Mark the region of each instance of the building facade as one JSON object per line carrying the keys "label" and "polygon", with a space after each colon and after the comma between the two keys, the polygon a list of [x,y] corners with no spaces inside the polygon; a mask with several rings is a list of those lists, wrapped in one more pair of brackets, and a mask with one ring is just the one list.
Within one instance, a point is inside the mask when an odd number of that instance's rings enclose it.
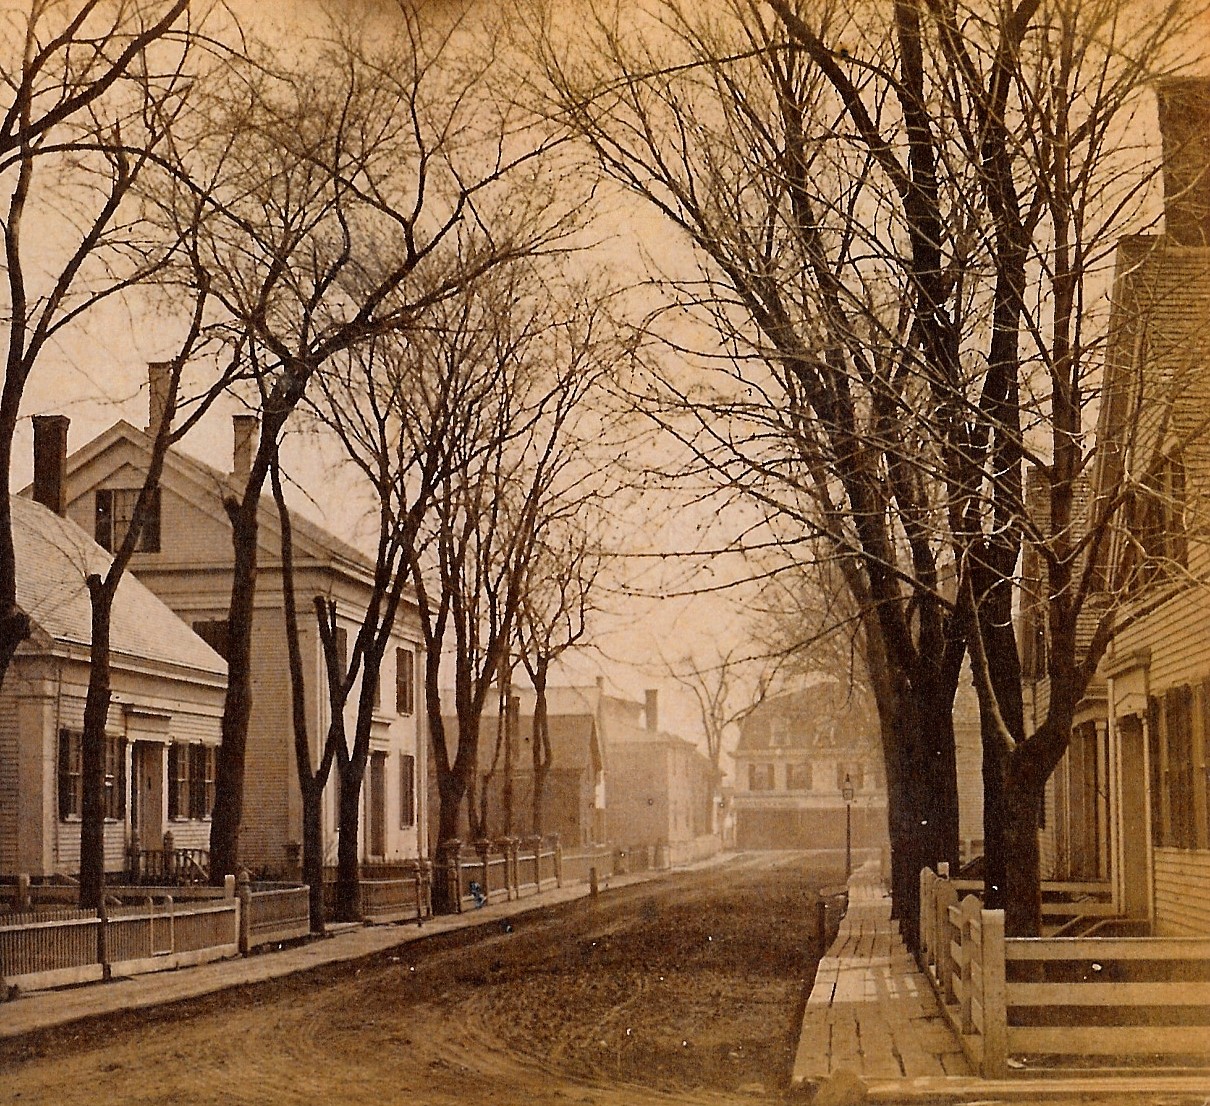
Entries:
{"label": "building facade", "polygon": [[854,698],[835,680],[825,680],[766,699],[745,719],[736,751],[734,800],[736,844],[739,849],[807,849],[842,858],[849,838],[856,859],[879,855],[888,847],[886,791],[876,717],[869,702]]}
{"label": "building facade", "polygon": [[[252,702],[240,844],[241,863],[269,874],[294,869],[302,846],[301,803],[294,752],[278,514],[272,500],[263,499],[259,510],[257,580],[252,632]],[[232,472],[225,474],[176,449],[168,452],[155,517],[129,570],[221,654],[224,650],[232,574],[231,530],[222,501],[242,488],[253,449],[255,427],[246,415],[235,417]],[[422,636],[414,606],[404,600],[379,675],[368,765],[362,792],[359,850],[365,863],[413,858],[426,851],[423,785],[428,739],[419,682],[423,669]],[[369,600],[373,565],[357,550],[297,514],[292,520],[295,554],[295,582],[313,764],[331,713],[313,600],[319,595],[335,603],[339,641],[352,642]],[[105,545],[118,537],[147,466],[151,445],[149,434],[121,421],[69,456],[66,467],[66,514]],[[335,863],[337,818],[336,781],[332,778],[324,798],[323,827],[326,859]],[[347,726],[351,735],[358,692],[355,687],[349,699]]]}
{"label": "building facade", "polygon": [[[18,649],[0,690],[0,872],[42,878],[79,873],[82,800],[82,729],[90,667],[91,605],[85,577],[106,571],[110,557],[83,530],[40,503],[14,497],[12,505],[19,603],[32,619],[31,635]],[[132,869],[131,851],[160,852],[170,832],[176,849],[206,849],[214,794],[214,768],[226,682],[225,662],[135,578],[125,576],[117,590],[112,615],[111,704],[106,735],[104,865],[111,874]]]}

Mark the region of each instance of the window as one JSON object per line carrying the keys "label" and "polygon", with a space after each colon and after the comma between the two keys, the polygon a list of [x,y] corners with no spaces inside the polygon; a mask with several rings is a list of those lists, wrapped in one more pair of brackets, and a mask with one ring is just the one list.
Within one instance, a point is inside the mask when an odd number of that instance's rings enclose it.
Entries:
{"label": "window", "polygon": [[168,748],[168,815],[170,819],[182,819],[188,816],[189,805],[189,767],[188,746],[178,743],[171,743]]}
{"label": "window", "polygon": [[1132,493],[1128,504],[1127,521],[1132,540],[1125,561],[1125,581],[1128,592],[1135,592],[1156,581],[1172,575],[1176,569],[1187,567],[1186,474],[1182,456],[1177,450],[1162,456],[1154,469],[1142,478],[1139,488]]}
{"label": "window", "polygon": [[82,734],[63,729],[59,731],[58,754],[58,796],[59,816],[61,820],[80,817],[82,813]]}
{"label": "window", "polygon": [[811,790],[811,764],[807,762],[789,763],[786,770],[786,790],[800,791]]}
{"label": "window", "polygon": [[370,755],[369,776],[370,855],[376,857],[386,857],[386,752],[375,752]]}
{"label": "window", "polygon": [[398,714],[408,716],[415,712],[415,673],[414,652],[409,648],[400,647],[395,649],[396,671],[396,710]]}
{"label": "window", "polygon": [[753,764],[748,765],[748,783],[750,791],[761,791],[774,790],[774,764]]}
{"label": "window", "polygon": [[189,816],[194,819],[203,819],[211,816],[214,805],[216,765],[216,747],[202,744],[189,745]]}
{"label": "window", "polygon": [[[80,732],[63,729],[59,731],[58,750],[58,796],[59,818],[64,820],[82,817],[83,800],[83,738]],[[124,819],[126,811],[126,796],[125,739],[106,736],[103,758],[102,806],[104,818],[108,820]]]}
{"label": "window", "polygon": [[[132,520],[140,489],[100,489],[96,492],[95,507],[95,539],[99,545],[112,552],[123,540]],[[137,552],[160,552],[161,535],[160,488],[151,491],[147,510],[139,540],[136,547]]]}
{"label": "window", "polygon": [[124,819],[126,811],[126,802],[125,739],[107,736],[105,741],[103,799],[105,817],[110,820]]}
{"label": "window", "polygon": [[1164,699],[1163,733],[1165,749],[1161,759],[1162,779],[1167,798],[1163,843],[1171,847],[1189,849],[1197,847],[1197,825],[1194,804],[1194,773],[1192,724],[1193,702],[1192,688],[1185,686],[1169,690]]}
{"label": "window", "polygon": [[346,628],[337,626],[334,630],[334,643],[337,669],[342,678],[348,671],[348,637]]}
{"label": "window", "polygon": [[213,746],[175,742],[168,747],[168,769],[169,785],[168,802],[170,819],[203,819],[212,816],[214,804],[217,749]]}
{"label": "window", "polygon": [[196,621],[192,623],[192,629],[208,645],[225,660],[229,660],[229,627],[227,619],[215,620]]}
{"label": "window", "polygon": [[415,757],[408,754],[400,754],[400,829],[412,828],[416,823],[416,800]]}

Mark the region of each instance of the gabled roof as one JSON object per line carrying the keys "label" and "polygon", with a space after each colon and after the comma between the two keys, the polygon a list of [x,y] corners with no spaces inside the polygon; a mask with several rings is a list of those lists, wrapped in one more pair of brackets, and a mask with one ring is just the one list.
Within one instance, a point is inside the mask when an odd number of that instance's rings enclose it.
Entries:
{"label": "gabled roof", "polygon": [[[91,573],[105,574],[112,558],[78,526],[36,502],[14,495],[11,504],[16,561],[18,602],[34,623],[30,642],[22,647],[23,651],[60,644],[89,647],[91,640],[91,603],[85,579]],[[179,666],[226,677],[227,663],[143,585],[127,572],[119,584],[112,612],[111,647],[116,655]]]}
{"label": "gabled roof", "polygon": [[[179,449],[171,449],[165,459],[165,483],[174,478],[191,484],[199,494],[192,497],[194,505],[228,525],[222,502],[224,496],[242,494],[242,485],[229,473],[225,473]],[[362,577],[372,574],[374,562],[361,551],[296,511],[290,515],[297,559],[310,558],[339,564],[354,575]],[[153,446],[151,436],[122,419],[67,457],[67,472],[69,476],[123,442],[128,442],[149,458]],[[280,540],[280,521],[271,497],[262,495],[258,526]]]}

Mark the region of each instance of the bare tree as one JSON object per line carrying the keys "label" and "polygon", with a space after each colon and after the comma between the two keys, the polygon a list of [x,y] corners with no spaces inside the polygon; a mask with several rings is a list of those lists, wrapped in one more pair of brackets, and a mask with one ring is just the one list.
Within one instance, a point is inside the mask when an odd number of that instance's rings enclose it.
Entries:
{"label": "bare tree", "polygon": [[[148,462],[125,532],[111,534],[113,555],[105,573],[90,573],[86,578],[91,607],[90,666],[83,721],[80,880],[80,905],[84,908],[97,908],[104,891],[104,793],[106,733],[111,697],[111,632],[113,604],[132,557],[143,545],[144,532],[158,516],[158,489],[167,452],[190,431],[234,381],[237,368],[230,364],[220,367],[211,382],[195,397],[186,398],[181,395],[182,378],[203,334],[206,299],[204,291],[197,297],[190,325],[174,359],[155,366],[157,377],[153,385],[159,405]],[[179,409],[187,414],[173,425]]]}
{"label": "bare tree", "polygon": [[[547,686],[552,665],[585,638],[591,613],[598,604],[598,593],[608,555],[603,543],[602,527],[592,523],[591,503],[580,503],[573,514],[546,518],[532,554],[516,627],[518,656],[532,685],[535,699],[532,720],[531,745],[532,774],[531,831],[540,836],[544,831],[545,788],[554,761],[550,735]],[[506,827],[512,813],[506,812]]]}
{"label": "bare tree", "polygon": [[[516,127],[508,103],[488,93],[491,63],[457,15],[425,12],[402,0],[393,15],[352,34],[334,14],[327,32],[310,41],[292,67],[282,67],[267,49],[212,90],[212,113],[191,140],[190,178],[213,183],[212,217],[193,257],[195,274],[206,281],[215,309],[215,326],[241,354],[257,382],[249,403],[260,413],[261,432],[243,488],[224,502],[232,527],[234,566],[229,616],[229,674],[211,834],[211,878],[217,881],[235,869],[243,807],[244,771],[252,692],[250,668],[259,504],[282,434],[322,366],[372,338],[415,323],[430,308],[485,271],[534,251],[557,235],[557,222],[541,181],[528,172],[528,189],[509,191],[510,222],[507,229],[487,227],[493,196],[543,150],[545,136]],[[448,270],[446,246],[468,243],[457,267]]]}
{"label": "bare tree", "polygon": [[[916,872],[922,864],[953,857],[957,829],[951,709],[965,643],[995,659],[975,666],[984,693],[990,898],[1006,894],[1012,933],[1037,929],[1037,802],[1106,635],[1074,665],[1075,612],[1088,589],[1075,579],[1097,539],[1075,540],[1069,524],[1073,482],[1086,459],[1076,447],[1100,345],[1082,317],[1114,237],[1134,221],[1155,163],[1118,142],[1142,84],[1170,64],[1166,51],[1186,19],[1180,6],[1126,16],[1123,4],[1027,1],[990,14],[958,4],[908,2],[808,9],[782,0],[764,5],[737,0],[716,18],[700,19],[675,1],[652,5],[642,44],[605,18],[575,67],[552,49],[546,64],[562,110],[572,115],[607,172],[654,205],[687,234],[703,264],[694,277],[662,282],[674,303],[709,323],[723,339],[723,356],[700,358],[727,389],[667,389],[694,432],[680,431],[714,472],[831,541],[865,624],[871,682],[879,702],[890,797],[894,895],[908,941],[914,940]],[[1024,534],[1045,548],[1052,589],[1052,634],[1063,644],[1052,677],[1051,717],[1026,739],[1011,614],[1013,577]],[[1044,541],[1025,510],[1021,469],[1026,460],[1048,475],[1052,518]]]}
{"label": "bare tree", "polygon": [[[7,488],[14,435],[26,386],[46,347],[81,322],[94,307],[155,276],[173,245],[150,237],[131,194],[168,134],[190,82],[184,68],[192,25],[187,0],[142,4],[37,0],[5,20],[0,43],[0,173],[6,196],[1,215],[4,249],[4,381],[0,401],[0,467]],[[0,496],[0,680],[29,628],[28,616],[18,607],[11,517],[7,494]]]}
{"label": "bare tree", "polygon": [[[592,302],[558,301],[550,274],[530,271],[527,286],[513,286],[503,301],[479,294],[449,332],[433,334],[436,356],[476,360],[500,382],[499,390],[480,413],[475,432],[456,446],[464,460],[440,486],[412,570],[427,650],[425,686],[440,804],[438,844],[457,839],[462,802],[466,801],[472,834],[483,832],[474,784],[478,781],[480,726],[486,700],[510,642],[525,592],[527,573],[544,520],[574,504],[586,479],[591,480],[572,445],[577,414],[607,363],[600,330],[605,321]],[[442,665],[446,650],[453,666],[455,735],[449,744],[441,708]]]}
{"label": "bare tree", "polygon": [[711,657],[688,654],[668,664],[669,671],[675,680],[693,696],[702,726],[717,787],[722,777],[721,760],[725,741],[764,700],[778,678],[782,658],[765,655],[759,648],[752,650],[752,643],[733,644]]}

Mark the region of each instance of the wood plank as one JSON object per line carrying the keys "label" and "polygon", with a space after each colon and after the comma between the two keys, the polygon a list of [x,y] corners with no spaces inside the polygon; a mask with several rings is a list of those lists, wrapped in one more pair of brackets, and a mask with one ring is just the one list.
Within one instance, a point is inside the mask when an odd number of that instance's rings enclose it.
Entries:
{"label": "wood plank", "polygon": [[1011,983],[1007,983],[1007,1001],[1009,1006],[1045,1006],[1068,1007],[1106,1006],[1151,1006],[1210,1005],[1210,982],[1091,982],[1069,983]]}
{"label": "wood plank", "polygon": [[1007,959],[1015,961],[1044,960],[1088,960],[1095,961],[1118,960],[1210,960],[1210,938],[1094,938],[1008,938],[1005,943]]}
{"label": "wood plank", "polygon": [[1008,1027],[1008,1049],[1011,1054],[1032,1054],[1036,1053],[1087,1055],[1210,1054],[1210,1027],[1191,1027],[1100,1026],[1096,1027]]}
{"label": "wood plank", "polygon": [[1112,902],[1096,900],[1082,900],[1070,903],[1046,902],[1042,904],[1042,916],[1114,916],[1118,914],[1118,910]]}

